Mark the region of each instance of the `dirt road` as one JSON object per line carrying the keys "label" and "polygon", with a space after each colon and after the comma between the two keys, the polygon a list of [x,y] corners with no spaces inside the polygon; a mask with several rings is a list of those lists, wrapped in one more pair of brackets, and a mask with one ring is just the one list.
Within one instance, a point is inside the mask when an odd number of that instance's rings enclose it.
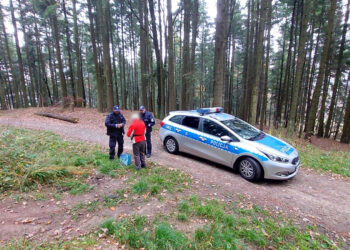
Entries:
{"label": "dirt road", "polygon": [[[213,188],[213,195],[242,195],[254,203],[283,213],[297,219],[300,223],[313,222],[329,232],[333,232],[346,237],[350,237],[350,180],[331,176],[327,174],[319,174],[302,167],[298,175],[292,180],[280,182],[272,181],[266,181],[256,184],[251,183],[244,180],[237,174],[232,173],[230,169],[193,157],[186,155],[172,155],[167,153],[163,148],[157,137],[157,128],[153,135],[154,149],[151,160],[160,164],[175,168],[180,169],[188,173],[201,182],[206,183]],[[0,124],[32,129],[51,131],[66,137],[99,144],[103,146],[108,146],[108,138],[105,134],[105,130],[103,126],[103,117],[101,114],[99,119],[88,122],[86,118],[82,118],[79,124],[71,124],[46,118],[31,116],[26,116],[8,115],[0,116]],[[131,148],[131,144],[129,139],[125,137],[125,147],[128,152]]]}

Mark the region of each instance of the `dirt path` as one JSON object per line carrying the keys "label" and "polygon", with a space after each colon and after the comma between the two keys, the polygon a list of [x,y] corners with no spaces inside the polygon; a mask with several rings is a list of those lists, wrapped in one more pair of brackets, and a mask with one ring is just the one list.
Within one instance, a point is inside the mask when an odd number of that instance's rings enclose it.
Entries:
{"label": "dirt path", "polygon": [[[299,173],[294,179],[282,182],[270,181],[266,181],[256,184],[251,183],[244,180],[238,175],[232,173],[230,169],[224,167],[216,166],[212,163],[186,155],[172,155],[167,153],[162,146],[155,131],[153,136],[154,150],[151,160],[160,164],[183,170],[193,176],[193,178],[212,187],[212,196],[235,196],[242,195],[256,204],[284,213],[295,218],[299,218],[301,223],[310,222],[315,223],[329,232],[333,232],[348,238],[350,237],[350,180],[331,176],[327,174],[318,174],[313,171],[302,168]],[[62,136],[99,144],[103,146],[108,146],[108,138],[103,127],[103,116],[98,122],[102,125],[94,126],[88,123],[84,124],[84,119],[77,124],[71,124],[46,118],[35,117],[31,116],[18,118],[17,116],[6,115],[0,117],[0,124],[32,129],[51,131]],[[125,147],[128,152],[131,148],[131,144],[128,138],[125,138]]]}

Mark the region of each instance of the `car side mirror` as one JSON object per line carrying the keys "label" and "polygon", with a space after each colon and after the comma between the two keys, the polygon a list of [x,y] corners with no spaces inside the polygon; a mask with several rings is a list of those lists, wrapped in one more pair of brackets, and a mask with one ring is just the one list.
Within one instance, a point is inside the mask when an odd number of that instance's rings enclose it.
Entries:
{"label": "car side mirror", "polygon": [[228,136],[223,136],[219,139],[221,139],[221,141],[228,142],[232,142],[232,138],[231,138]]}

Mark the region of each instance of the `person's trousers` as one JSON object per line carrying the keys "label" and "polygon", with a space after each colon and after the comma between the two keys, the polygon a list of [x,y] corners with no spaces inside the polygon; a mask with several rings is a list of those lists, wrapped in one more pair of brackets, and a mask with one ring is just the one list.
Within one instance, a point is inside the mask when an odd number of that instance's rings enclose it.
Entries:
{"label": "person's trousers", "polygon": [[109,155],[110,159],[114,159],[115,155],[115,151],[116,143],[118,143],[118,150],[117,154],[118,158],[119,158],[123,151],[123,143],[124,145],[123,135],[120,135],[116,136],[110,136],[109,143]]}
{"label": "person's trousers", "polygon": [[133,151],[136,168],[138,169],[142,167],[146,167],[145,155],[146,151],[146,142],[144,141],[140,141],[142,142],[134,143],[133,146]]}
{"label": "person's trousers", "polygon": [[151,155],[152,151],[151,135],[151,132],[146,132],[145,137],[146,137],[147,147],[147,154]]}

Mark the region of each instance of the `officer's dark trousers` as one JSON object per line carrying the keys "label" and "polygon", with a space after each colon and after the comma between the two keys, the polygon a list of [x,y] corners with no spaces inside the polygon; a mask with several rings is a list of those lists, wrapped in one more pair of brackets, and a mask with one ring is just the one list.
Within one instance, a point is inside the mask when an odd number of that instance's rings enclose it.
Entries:
{"label": "officer's dark trousers", "polygon": [[147,149],[147,154],[151,154],[152,150],[151,136],[151,132],[146,132],[145,137],[146,135]]}
{"label": "officer's dark trousers", "polygon": [[123,145],[124,141],[123,139],[123,135],[119,135],[117,136],[110,136],[109,143],[109,149],[110,147],[109,153],[110,159],[114,159],[115,155],[115,150],[116,144],[118,141],[118,150],[117,154],[118,158],[119,158],[123,151]]}
{"label": "officer's dark trousers", "polygon": [[145,155],[146,147],[146,142],[144,141],[140,141],[142,142],[134,143],[133,146],[133,151],[136,168],[139,169],[142,167],[146,167]]}

